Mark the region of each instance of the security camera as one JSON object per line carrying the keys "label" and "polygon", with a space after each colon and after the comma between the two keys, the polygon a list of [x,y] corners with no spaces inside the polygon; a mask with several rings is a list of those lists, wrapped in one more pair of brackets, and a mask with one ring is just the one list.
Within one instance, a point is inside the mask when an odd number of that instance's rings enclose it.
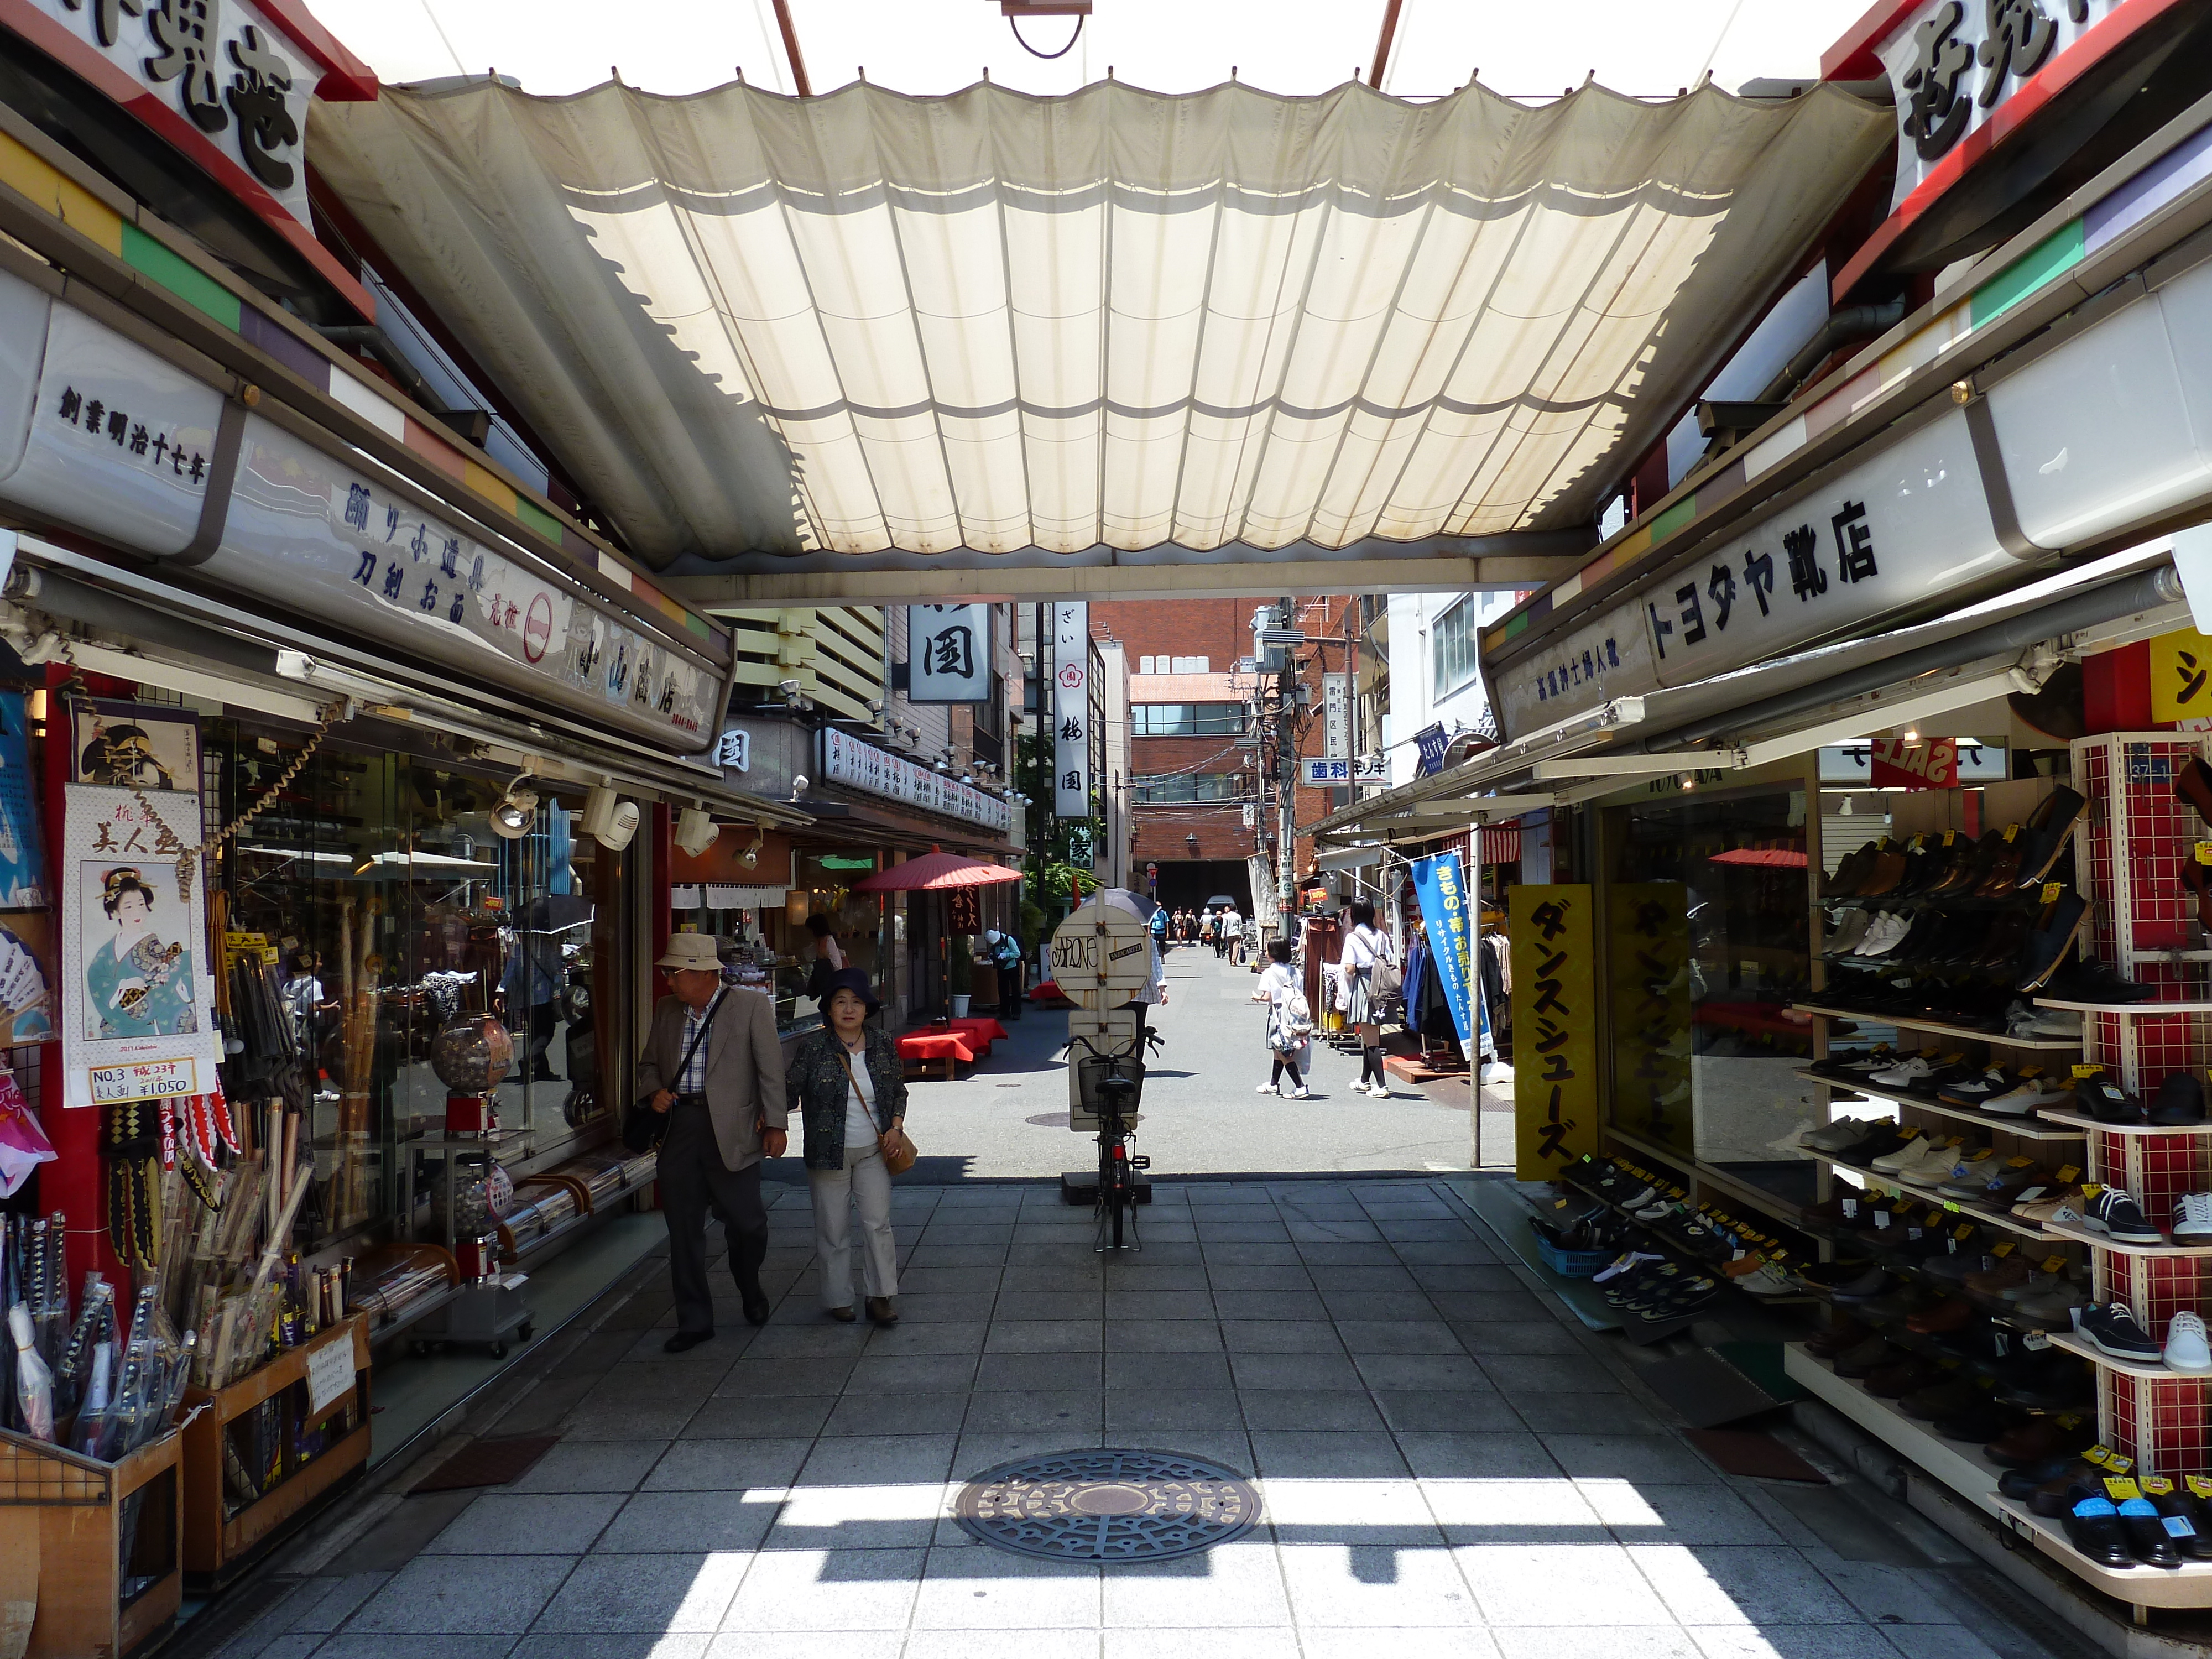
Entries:
{"label": "security camera", "polygon": [[879,714],[883,712],[884,706],[884,701],[880,699],[870,699],[866,701],[866,706],[871,714]]}
{"label": "security camera", "polygon": [[810,780],[805,774],[799,774],[793,776],[791,799],[795,802],[800,799],[809,787]]}

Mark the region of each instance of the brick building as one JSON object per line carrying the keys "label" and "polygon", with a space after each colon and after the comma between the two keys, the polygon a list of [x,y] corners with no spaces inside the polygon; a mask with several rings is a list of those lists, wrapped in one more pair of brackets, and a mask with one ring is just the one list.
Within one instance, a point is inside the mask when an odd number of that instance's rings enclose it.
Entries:
{"label": "brick building", "polygon": [[[1158,897],[1169,907],[1195,906],[1215,894],[1229,894],[1252,914],[1255,877],[1264,886],[1273,869],[1278,820],[1273,725],[1255,732],[1255,708],[1274,690],[1276,679],[1237,668],[1255,655],[1252,616],[1263,599],[1238,598],[1097,603],[1091,610],[1093,635],[1121,642],[1129,666],[1128,779],[1132,885],[1142,886],[1146,864],[1158,866]],[[1358,637],[1358,605],[1343,595],[1296,599],[1297,624],[1314,642],[1291,653],[1297,678],[1310,686],[1307,705],[1292,716],[1292,743],[1298,755],[1322,753],[1322,672],[1342,671],[1347,647],[1317,642]],[[1294,820],[1310,824],[1349,796],[1333,790],[1299,788]],[[1299,836],[1296,867],[1302,873],[1311,860],[1310,838]]]}

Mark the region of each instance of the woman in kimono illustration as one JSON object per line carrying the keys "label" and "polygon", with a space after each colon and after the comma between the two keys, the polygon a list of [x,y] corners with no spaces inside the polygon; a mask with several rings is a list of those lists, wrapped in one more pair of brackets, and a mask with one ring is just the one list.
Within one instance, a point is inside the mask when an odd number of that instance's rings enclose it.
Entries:
{"label": "woman in kimono illustration", "polygon": [[114,924],[114,935],[92,953],[84,969],[90,1010],[98,1024],[94,1037],[106,1039],[191,1033],[198,1030],[190,953],[183,941],[164,944],[154,929],[155,891],[135,866],[118,866],[104,873],[100,906]]}

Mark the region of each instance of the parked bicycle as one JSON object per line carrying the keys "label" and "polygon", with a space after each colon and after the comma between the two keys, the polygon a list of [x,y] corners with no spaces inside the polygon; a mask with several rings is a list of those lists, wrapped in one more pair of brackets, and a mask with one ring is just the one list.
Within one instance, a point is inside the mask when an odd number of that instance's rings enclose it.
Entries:
{"label": "parked bicycle", "polygon": [[[1145,1066],[1141,1051],[1148,1034],[1141,1033],[1123,1049],[1102,1049],[1087,1036],[1075,1036],[1070,1039],[1071,1062],[1077,1068],[1081,1103],[1100,1118],[1097,1210],[1101,1249],[1142,1249],[1137,1237],[1135,1209],[1138,1202],[1137,1173],[1150,1168],[1150,1158],[1128,1151],[1133,1132],[1130,1121],[1141,1097]],[[1073,1051],[1079,1048],[1087,1052],[1079,1060]]]}

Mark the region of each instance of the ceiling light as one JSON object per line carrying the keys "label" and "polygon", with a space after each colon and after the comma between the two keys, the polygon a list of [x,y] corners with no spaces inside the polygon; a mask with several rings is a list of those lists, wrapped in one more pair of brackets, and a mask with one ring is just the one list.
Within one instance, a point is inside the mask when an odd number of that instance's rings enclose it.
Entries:
{"label": "ceiling light", "polygon": [[715,844],[720,835],[720,827],[714,823],[711,814],[702,808],[695,807],[680,811],[673,838],[677,846],[689,855],[695,857],[702,855]]}
{"label": "ceiling light", "polygon": [[508,786],[500,803],[491,809],[489,815],[490,828],[496,836],[505,840],[516,840],[526,834],[531,828],[539,800],[538,793],[521,778],[518,778]]}
{"label": "ceiling light", "polygon": [[590,789],[577,827],[609,850],[617,851],[625,848],[634,836],[641,817],[636,803],[620,799],[611,787],[599,786]]}

